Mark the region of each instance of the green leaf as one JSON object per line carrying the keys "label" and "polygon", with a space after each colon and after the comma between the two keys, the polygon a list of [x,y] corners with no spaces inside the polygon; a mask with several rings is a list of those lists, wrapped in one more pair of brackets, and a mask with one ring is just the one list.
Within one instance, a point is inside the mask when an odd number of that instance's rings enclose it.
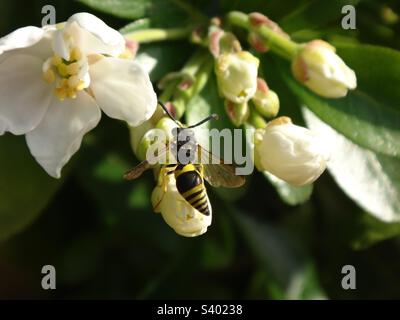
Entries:
{"label": "green leaf", "polygon": [[0,138],[0,148],[2,155],[0,158],[0,242],[21,231],[32,223],[46,207],[56,192],[62,181],[54,179],[47,175],[43,169],[36,163],[30,155],[24,139],[21,137],[7,135]]}
{"label": "green leaf", "polygon": [[269,173],[265,171],[263,173],[264,175],[276,189],[279,195],[284,202],[292,206],[301,204],[306,202],[311,197],[313,189],[313,184],[309,185],[300,187],[296,187],[291,185],[284,181]]}
{"label": "green leaf", "polygon": [[377,219],[366,213],[361,216],[358,222],[356,234],[353,238],[352,243],[353,248],[357,250],[365,249],[370,246],[378,242],[400,235],[400,223],[387,223]]}
{"label": "green leaf", "polygon": [[333,1],[319,0],[315,0],[307,3],[287,15],[279,21],[280,26],[287,32],[290,33],[296,31],[307,29],[317,29],[343,16],[344,16],[341,12],[342,7],[346,5],[351,5],[356,6],[361,0],[337,0]]}
{"label": "green leaf", "polygon": [[[353,142],[365,148],[390,156],[400,157],[400,116],[398,87],[400,87],[400,53],[393,50],[374,46],[356,45],[339,45],[338,51],[348,65],[355,70],[359,83],[357,89],[348,93],[347,98],[337,99],[325,99],[315,94],[296,81],[290,73],[287,64],[284,68],[281,63],[283,76],[291,90],[295,93],[300,100],[322,120],[327,123],[340,133]],[[379,67],[375,66],[377,61],[379,61]]]}
{"label": "green leaf", "polygon": [[157,81],[170,72],[180,69],[190,55],[190,47],[185,43],[175,43],[172,45],[169,43],[161,43],[157,44],[151,44],[141,45],[136,59],[145,69],[150,75],[151,82]]}
{"label": "green leaf", "polygon": [[269,286],[272,286],[270,294],[275,298],[296,299],[323,299],[325,295],[321,289],[315,269],[310,259],[290,236],[282,230],[262,222],[254,219],[231,208],[233,213],[233,216],[239,228],[251,249],[253,250],[253,254],[257,257],[268,276]]}
{"label": "green leaf", "polygon": [[152,21],[156,22],[165,27],[169,25],[173,25],[177,23],[184,22],[186,17],[182,9],[176,5],[174,0],[79,0],[79,1],[92,8],[121,18],[133,20],[145,17],[151,17]]}
{"label": "green leaf", "polygon": [[308,126],[313,130],[319,133],[326,143],[330,145],[332,149],[330,161],[328,163],[328,169],[337,183],[349,197],[353,199],[360,207],[369,212],[377,218],[386,222],[400,222],[400,159],[379,154],[360,147],[350,141],[323,122],[314,114],[310,111],[304,108],[304,115]]}

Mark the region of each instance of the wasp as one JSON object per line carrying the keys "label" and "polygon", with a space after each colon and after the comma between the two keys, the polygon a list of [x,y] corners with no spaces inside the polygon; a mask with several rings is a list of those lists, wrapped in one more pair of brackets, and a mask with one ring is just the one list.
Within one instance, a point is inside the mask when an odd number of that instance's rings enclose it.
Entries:
{"label": "wasp", "polygon": [[[171,163],[163,164],[160,170],[161,179],[164,189],[164,195],[167,189],[167,185],[165,177],[169,175],[174,175],[177,189],[188,204],[204,215],[210,215],[210,210],[208,197],[204,183],[205,179],[211,186],[218,187],[234,188],[242,186],[245,182],[245,178],[235,174],[235,166],[226,164],[220,159],[202,147],[197,143],[193,129],[212,119],[218,119],[217,115],[213,114],[194,125],[186,127],[174,118],[164,104],[160,102],[159,103],[166,113],[177,125],[173,130],[172,134],[174,138],[171,142],[167,143],[166,147],[160,152],[160,156],[170,148],[173,154],[174,161]],[[141,176],[143,172],[153,167],[147,160],[145,160],[124,174],[124,179],[129,180],[133,180]],[[161,199],[156,206],[163,200]]]}

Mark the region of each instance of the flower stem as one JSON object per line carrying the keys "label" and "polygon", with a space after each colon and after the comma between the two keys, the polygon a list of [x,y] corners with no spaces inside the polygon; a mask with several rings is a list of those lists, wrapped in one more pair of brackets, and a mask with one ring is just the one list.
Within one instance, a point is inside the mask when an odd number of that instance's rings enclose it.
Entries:
{"label": "flower stem", "polygon": [[190,26],[191,27],[179,28],[172,28],[168,29],[156,28],[147,29],[134,31],[125,35],[125,38],[132,41],[136,41],[140,43],[147,43],[159,41],[174,40],[179,40],[187,38],[190,34],[194,27]]}
{"label": "flower stem", "polygon": [[246,29],[249,31],[254,32],[258,35],[265,41],[265,45],[269,47],[272,51],[289,60],[291,60],[296,54],[298,50],[298,44],[288,39],[264,25],[259,26],[255,26],[250,23],[248,15],[244,13],[236,11],[231,11],[233,12],[228,13],[227,18],[228,22],[232,25],[238,26]]}

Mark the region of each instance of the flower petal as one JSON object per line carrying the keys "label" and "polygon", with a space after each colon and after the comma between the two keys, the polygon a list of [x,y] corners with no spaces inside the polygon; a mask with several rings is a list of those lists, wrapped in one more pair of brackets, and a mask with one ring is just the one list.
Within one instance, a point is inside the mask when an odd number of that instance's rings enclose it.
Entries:
{"label": "flower petal", "polygon": [[20,28],[5,36],[0,39],[0,54],[4,53],[3,52],[21,48],[24,48],[32,46],[40,41],[45,33],[43,29],[32,26],[28,26],[26,27]]}
{"label": "flower petal", "polygon": [[131,60],[114,58],[104,58],[90,66],[91,86],[95,97],[101,109],[110,117],[125,121],[134,128],[150,118],[156,110],[157,102],[157,98],[147,73],[135,62]]}
{"label": "flower petal", "polygon": [[2,123],[3,131],[8,131],[17,135],[26,133],[34,129],[41,120],[49,105],[52,93],[51,87],[42,80],[42,61],[37,58],[28,55],[16,54],[10,56],[5,60],[0,63],[0,123]]}
{"label": "flower petal", "polygon": [[67,99],[63,101],[54,98],[43,120],[36,129],[30,132],[26,136],[27,144],[32,154],[50,176],[57,178],[61,177],[61,170],[63,167],[80,147],[83,136],[97,125],[101,117],[101,113],[94,99],[85,92],[80,92],[76,99]]}
{"label": "flower petal", "polygon": [[10,49],[9,51],[4,51],[2,55],[0,50],[0,63],[5,60],[12,55],[21,54],[33,56],[38,58],[44,61],[48,58],[53,55],[52,46],[52,40],[54,33],[56,29],[55,26],[48,25],[42,28],[43,34],[40,40],[34,44],[30,46]]}
{"label": "flower petal", "polygon": [[125,39],[118,31],[106,25],[102,20],[91,14],[87,13],[78,13],[71,16],[66,23],[65,29],[61,31],[71,35],[74,41],[74,45],[80,48],[86,55],[93,54],[107,54],[113,56],[119,56],[125,49]]}

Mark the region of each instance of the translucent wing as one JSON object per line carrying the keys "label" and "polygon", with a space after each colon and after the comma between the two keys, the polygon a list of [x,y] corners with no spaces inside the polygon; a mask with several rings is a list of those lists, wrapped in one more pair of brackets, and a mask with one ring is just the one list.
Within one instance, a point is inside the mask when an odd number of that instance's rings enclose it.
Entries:
{"label": "translucent wing", "polygon": [[141,176],[144,172],[152,167],[148,161],[146,160],[145,160],[132,169],[125,173],[123,177],[126,180],[133,180]]}
{"label": "translucent wing", "polygon": [[203,148],[200,145],[198,146],[199,158],[204,167],[203,174],[205,178],[211,185],[215,187],[219,187],[234,188],[242,186],[245,182],[245,177],[236,175],[235,171],[235,167],[232,165],[226,164],[220,159],[214,155]]}
{"label": "translucent wing", "polygon": [[[126,180],[132,180],[136,179],[141,176],[144,172],[151,168],[154,165],[150,164],[147,160],[144,160],[135,167],[124,174],[123,178]],[[156,159],[161,159],[167,152],[170,144],[166,144],[164,147],[160,148],[158,152],[157,151]]]}

